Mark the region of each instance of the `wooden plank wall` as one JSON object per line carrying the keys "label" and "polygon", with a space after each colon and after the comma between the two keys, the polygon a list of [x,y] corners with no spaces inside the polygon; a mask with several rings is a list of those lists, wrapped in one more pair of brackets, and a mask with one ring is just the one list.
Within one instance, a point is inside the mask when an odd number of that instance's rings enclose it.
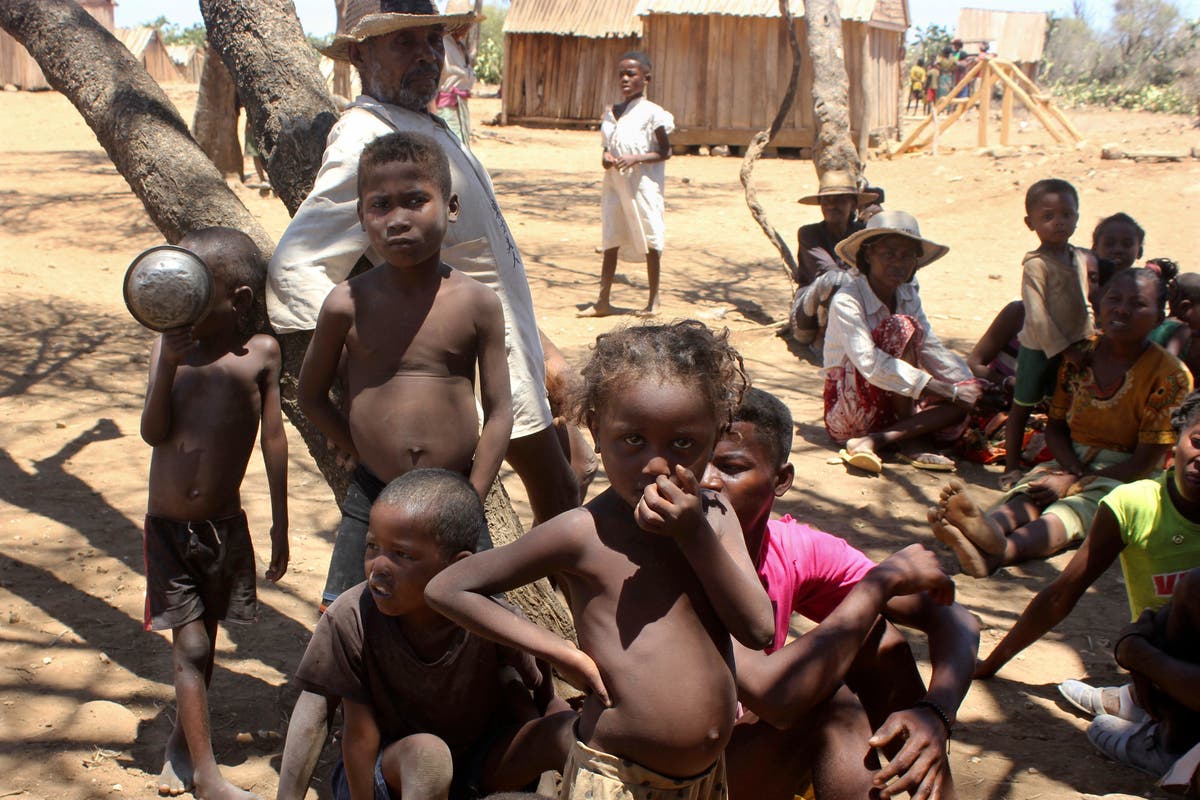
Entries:
{"label": "wooden plank wall", "polygon": [[[769,126],[784,93],[791,68],[791,55],[785,32],[777,19],[707,15],[650,15],[643,18],[643,47],[657,67],[657,88],[651,97],[675,115],[677,127],[671,143],[682,145],[747,144],[752,134]],[[844,22],[843,33],[852,108],[866,101],[869,130],[893,128],[897,123],[897,98],[899,90],[899,47],[902,33],[872,29],[860,23]],[[812,81],[811,62],[804,60],[801,67],[799,88],[790,118],[773,143],[779,147],[810,147],[813,138]],[[863,46],[868,48],[867,98],[862,97]],[[802,52],[807,47],[805,26],[802,21],[796,24]]]}
{"label": "wooden plank wall", "polygon": [[[504,40],[506,81],[503,90],[503,110],[508,122],[561,123],[598,123],[605,107],[621,99],[616,72],[620,55],[640,47],[637,37],[627,37],[602,39],[541,34],[506,34]],[[656,100],[656,75],[646,95]]]}

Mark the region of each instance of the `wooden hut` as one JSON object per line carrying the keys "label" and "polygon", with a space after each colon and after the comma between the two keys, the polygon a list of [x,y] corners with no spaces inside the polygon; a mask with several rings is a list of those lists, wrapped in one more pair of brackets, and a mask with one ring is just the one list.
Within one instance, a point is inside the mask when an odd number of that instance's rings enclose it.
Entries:
{"label": "wooden hut", "polygon": [[596,124],[605,107],[621,97],[615,69],[621,54],[640,47],[641,23],[636,14],[637,0],[512,0],[504,25],[504,63],[502,81],[502,122],[565,125]]}
{"label": "wooden hut", "polygon": [[167,45],[166,49],[184,81],[199,84],[205,60],[206,48],[200,45],[190,44],[177,44],[175,45]]}
{"label": "wooden hut", "polygon": [[[778,109],[790,75],[792,57],[776,0],[642,0],[638,10],[642,20],[643,49],[656,65],[651,98],[675,115],[676,130],[671,136],[672,145],[746,145],[753,134],[768,127]],[[848,75],[852,138],[864,145],[868,134],[893,135],[898,131],[904,37],[910,22],[907,0],[840,0],[845,61]],[[804,58],[795,102],[789,118],[773,142],[774,147],[810,148],[814,138],[811,61]],[[790,0],[802,52],[807,49],[802,0]]]}
{"label": "wooden hut", "polygon": [[[42,72],[36,62],[24,47],[4,31],[0,31],[0,85],[14,85],[25,90],[42,90],[50,88]],[[107,30],[112,31],[114,27],[114,0],[75,0],[81,6]]]}
{"label": "wooden hut", "polygon": [[170,55],[158,29],[150,26],[141,26],[132,28],[117,28],[113,33],[127,48],[158,83],[181,82],[184,77]]}
{"label": "wooden hut", "polygon": [[960,12],[955,36],[963,40],[965,49],[977,52],[979,42],[989,42],[993,55],[1012,62],[1032,80],[1036,80],[1045,45],[1048,25],[1047,13],[1039,12],[1011,12],[969,8],[962,8]]}

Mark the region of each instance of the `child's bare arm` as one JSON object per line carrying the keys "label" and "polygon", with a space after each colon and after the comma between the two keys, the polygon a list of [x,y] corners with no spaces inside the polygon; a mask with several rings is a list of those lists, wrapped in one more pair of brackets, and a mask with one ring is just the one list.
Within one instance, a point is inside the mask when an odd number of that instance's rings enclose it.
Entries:
{"label": "child's bare arm", "polygon": [[151,352],[148,384],[141,422],[141,434],[144,441],[152,447],[161,444],[170,436],[172,426],[171,399],[173,384],[177,369],[186,354],[195,344],[188,327],[166,331],[156,340]]}
{"label": "child's bare arm", "polygon": [[352,800],[372,800],[374,793],[374,780],[375,766],[379,753],[381,736],[370,707],[343,697],[345,731],[342,746],[342,752],[347,781]]}
{"label": "child's bare arm", "polygon": [[[771,605],[747,553],[739,524],[730,504],[722,498],[722,513],[707,515],[697,478],[685,467],[677,466],[674,477],[659,476],[656,483],[647,487],[635,512],[639,526],[648,531],[668,535],[675,539],[697,576],[716,612],[733,637],[749,648],[761,650],[773,641],[774,625]],[[717,520],[715,530],[711,520]]]}
{"label": "child's bare arm", "polygon": [[335,378],[344,343],[353,321],[353,304],[347,284],[343,283],[335,287],[323,304],[313,336],[305,355],[300,374],[297,395],[301,410],[320,431],[340,450],[357,459],[357,452],[353,443],[347,418],[331,401],[329,393]]}
{"label": "child's bare arm", "polygon": [[480,392],[484,420],[469,479],[481,499],[486,496],[498,472],[508,446],[513,426],[513,413],[505,339],[503,310],[498,297],[486,287],[479,287],[481,300],[475,314],[477,331],[477,351],[479,364]]}
{"label": "child's bare arm", "polygon": [[255,337],[257,345],[262,348],[265,362],[259,378],[262,410],[261,447],[270,493],[272,513],[271,540],[271,558],[266,574],[268,581],[277,582],[286,573],[290,555],[288,535],[287,478],[288,448],[280,401],[280,386],[281,356],[278,342],[271,336],[261,335]]}
{"label": "child's bare arm", "polygon": [[671,151],[668,135],[664,127],[660,126],[654,130],[655,140],[654,148],[645,153],[620,155],[613,157],[612,164],[621,169],[628,169],[639,163],[653,163],[670,159]]}
{"label": "child's bare arm", "polygon": [[508,545],[472,555],[449,566],[431,580],[424,591],[428,606],[464,628],[501,644],[527,652],[549,663],[569,682],[586,691],[594,691],[605,705],[610,705],[608,695],[596,664],[573,644],[523,618],[519,617],[491,600],[490,596],[575,567],[581,553],[579,526],[592,524],[589,511],[575,510],[561,515],[537,527]]}

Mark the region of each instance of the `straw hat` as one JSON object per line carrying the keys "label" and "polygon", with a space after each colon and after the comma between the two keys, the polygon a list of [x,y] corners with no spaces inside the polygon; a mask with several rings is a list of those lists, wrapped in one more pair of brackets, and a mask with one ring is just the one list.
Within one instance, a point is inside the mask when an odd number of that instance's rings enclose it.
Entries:
{"label": "straw hat", "polygon": [[830,170],[820,176],[818,191],[814,194],[804,196],[799,199],[799,203],[809,205],[819,205],[821,197],[844,195],[852,195],[856,197],[860,206],[863,202],[878,201],[879,195],[874,192],[860,192],[856,181],[851,173],[844,171]]}
{"label": "straw hat", "polygon": [[329,46],[320,50],[325,55],[336,60],[349,61],[349,45],[409,28],[444,24],[449,31],[469,25],[477,21],[475,13],[440,14],[431,0],[348,0],[341,28]]}
{"label": "straw hat", "polygon": [[921,254],[918,258],[916,268],[921,268],[942,257],[949,251],[948,247],[922,237],[916,219],[907,212],[895,210],[887,210],[874,215],[868,222],[866,228],[856,232],[837,244],[835,248],[836,254],[846,263],[858,266],[857,256],[861,248],[874,239],[889,235],[898,235],[921,244]]}

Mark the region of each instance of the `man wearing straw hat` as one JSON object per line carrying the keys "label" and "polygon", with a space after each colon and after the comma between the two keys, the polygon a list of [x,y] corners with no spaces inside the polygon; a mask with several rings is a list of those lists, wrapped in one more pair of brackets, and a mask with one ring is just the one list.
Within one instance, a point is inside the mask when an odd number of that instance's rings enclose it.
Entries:
{"label": "man wearing straw hat", "polygon": [[[314,186],[280,240],[268,269],[267,306],[271,323],[279,334],[312,331],[328,291],[348,276],[362,257],[379,264],[357,216],[357,166],[362,151],[368,142],[394,131],[419,132],[438,142],[447,155],[461,212],[443,242],[442,261],[493,287],[502,301],[515,420],[506,459],[523,480],[536,521],[548,519],[578,504],[578,485],[558,441],[546,395],[543,353],[522,259],[497,203],[489,174],[445,124],[427,109],[438,91],[444,56],[443,35],[477,20],[473,13],[440,15],[430,0],[347,0],[340,30],[323,54],[353,64],[359,71],[364,91],[344,112],[330,134]],[[296,702],[280,772],[280,797],[303,797],[320,752],[329,715],[324,698],[305,691]],[[323,600],[330,603],[340,592],[361,581],[366,526],[342,526],[362,531],[337,537]]]}
{"label": "man wearing straw hat", "polygon": [[831,170],[821,175],[818,192],[798,199],[800,204],[821,206],[822,221],[802,226],[798,229],[798,273],[795,277],[800,286],[794,296],[791,317],[793,335],[800,344],[810,344],[815,354],[820,355],[820,342],[825,328],[828,305],[834,293],[852,279],[850,268],[836,255],[835,248],[840,241],[863,228],[863,223],[858,219],[857,210],[860,206],[878,201],[878,192],[860,191],[854,178],[849,172]]}
{"label": "man wearing straw hat", "polygon": [[545,389],[543,353],[522,259],[498,205],[488,173],[444,123],[427,109],[438,90],[444,55],[443,34],[476,21],[473,13],[441,15],[430,0],[348,0],[342,28],[324,54],[353,64],[360,73],[364,93],[349,105],[329,136],[322,163],[312,191],[284,233],[270,263],[267,302],[271,323],[279,334],[313,330],[324,299],[335,284],[347,278],[361,256],[379,264],[357,217],[357,163],[364,145],[378,137],[398,130],[423,133],[441,144],[451,165],[453,189],[462,205],[458,222],[450,227],[443,245],[442,260],[494,288],[500,297],[504,311],[515,422],[507,458],[525,485],[536,521],[544,520],[578,504],[578,487],[555,435]]}

